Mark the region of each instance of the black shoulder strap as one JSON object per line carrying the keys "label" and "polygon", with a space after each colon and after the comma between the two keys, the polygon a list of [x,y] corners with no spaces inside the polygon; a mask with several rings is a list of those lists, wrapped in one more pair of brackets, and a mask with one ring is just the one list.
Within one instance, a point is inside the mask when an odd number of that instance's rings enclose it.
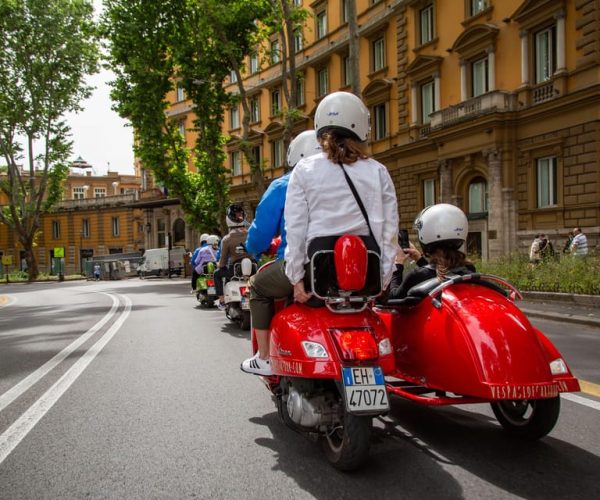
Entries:
{"label": "black shoulder strap", "polygon": [[366,210],[358,193],[352,181],[348,175],[341,161],[339,164],[342,169],[343,173],[349,186],[366,221],[369,231],[370,236],[374,238],[374,236],[370,224]]}

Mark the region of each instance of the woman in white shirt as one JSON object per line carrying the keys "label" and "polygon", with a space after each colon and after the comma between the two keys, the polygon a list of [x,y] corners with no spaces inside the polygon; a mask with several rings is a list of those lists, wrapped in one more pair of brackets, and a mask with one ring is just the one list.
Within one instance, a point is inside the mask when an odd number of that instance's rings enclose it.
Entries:
{"label": "woman in white shirt", "polygon": [[[345,92],[335,92],[325,97],[320,103],[315,114],[315,128],[323,152],[302,160],[294,168],[288,186],[284,216],[287,236],[287,245],[284,261],[272,265],[251,280],[251,313],[259,350],[255,356],[243,362],[241,368],[245,372],[261,375],[272,374],[269,359],[269,330],[273,312],[273,299],[287,296],[292,293],[297,302],[304,303],[312,296],[305,291],[303,279],[308,246],[317,237],[350,234],[373,237],[379,247],[381,256],[381,277],[384,288],[389,284],[393,271],[395,257],[398,250],[397,238],[398,214],[395,188],[386,167],[365,155],[364,146],[370,131],[370,119],[368,109],[357,96]],[[345,176],[345,170],[365,208],[368,220],[364,216]]]}

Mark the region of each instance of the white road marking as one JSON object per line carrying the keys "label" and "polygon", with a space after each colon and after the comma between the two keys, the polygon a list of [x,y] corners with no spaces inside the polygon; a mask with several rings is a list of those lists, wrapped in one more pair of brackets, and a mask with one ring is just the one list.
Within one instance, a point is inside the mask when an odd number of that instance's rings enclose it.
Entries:
{"label": "white road marking", "polygon": [[600,410],[600,402],[599,402],[570,393],[561,393],[561,398],[563,398],[576,403],[589,407],[596,410]]}
{"label": "white road marking", "polygon": [[66,373],[15,422],[0,436],[0,465],[9,455],[69,388],[112,338],[121,327],[131,311],[132,301],[125,295],[125,308],[121,315],[109,329]]}
{"label": "white road marking", "polygon": [[118,298],[111,294],[103,293],[112,298],[113,302],[110,311],[90,329],[76,340],[16,385],[0,396],[0,412],[35,384],[92,336],[110,320],[115,314],[119,304]]}

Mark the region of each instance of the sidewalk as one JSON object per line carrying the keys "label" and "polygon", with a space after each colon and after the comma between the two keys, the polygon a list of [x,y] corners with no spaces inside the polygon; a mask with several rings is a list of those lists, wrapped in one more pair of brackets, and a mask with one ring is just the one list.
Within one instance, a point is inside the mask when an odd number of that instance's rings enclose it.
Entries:
{"label": "sidewalk", "polygon": [[600,328],[600,296],[583,296],[579,295],[533,292],[523,292],[524,300],[516,302],[518,306],[527,316],[560,321],[564,321],[598,327]]}

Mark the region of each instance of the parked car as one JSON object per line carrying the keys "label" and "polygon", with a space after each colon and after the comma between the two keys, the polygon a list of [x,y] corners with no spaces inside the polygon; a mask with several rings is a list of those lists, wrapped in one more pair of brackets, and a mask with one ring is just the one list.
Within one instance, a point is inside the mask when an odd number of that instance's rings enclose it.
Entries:
{"label": "parked car", "polygon": [[170,250],[163,248],[147,249],[143,255],[141,264],[138,267],[138,275],[142,278],[149,276],[166,276],[175,274],[179,275],[183,274],[185,249],[182,247],[175,247]]}

